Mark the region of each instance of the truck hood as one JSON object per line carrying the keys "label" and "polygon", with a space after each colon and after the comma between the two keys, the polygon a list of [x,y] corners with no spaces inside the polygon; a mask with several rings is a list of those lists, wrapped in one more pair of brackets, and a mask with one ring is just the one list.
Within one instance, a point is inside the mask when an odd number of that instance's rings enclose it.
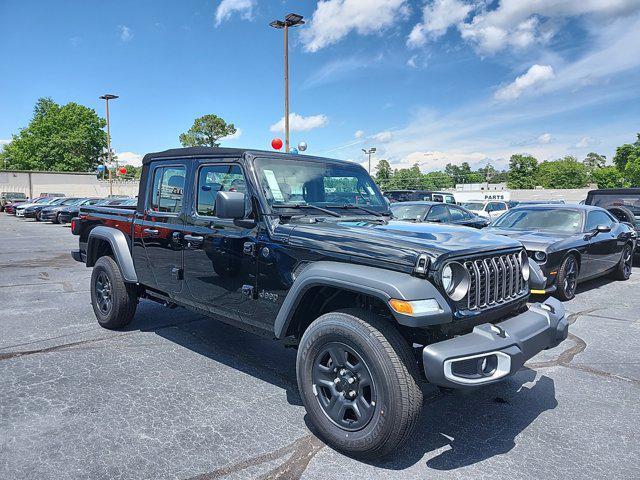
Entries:
{"label": "truck hood", "polygon": [[425,253],[430,256],[432,263],[436,264],[445,258],[521,247],[520,243],[507,237],[491,234],[486,231],[467,227],[425,223],[414,223],[398,221],[381,222],[363,219],[338,221],[331,220],[308,224],[296,224],[289,235],[289,243],[293,246],[336,253],[334,254],[362,257],[372,262],[388,262],[414,266],[418,255]]}
{"label": "truck hood", "polygon": [[494,234],[506,236],[519,241],[528,249],[537,250],[542,250],[556,243],[561,242],[575,235],[569,233],[565,234],[557,232],[530,230],[511,230],[488,227],[487,231]]}

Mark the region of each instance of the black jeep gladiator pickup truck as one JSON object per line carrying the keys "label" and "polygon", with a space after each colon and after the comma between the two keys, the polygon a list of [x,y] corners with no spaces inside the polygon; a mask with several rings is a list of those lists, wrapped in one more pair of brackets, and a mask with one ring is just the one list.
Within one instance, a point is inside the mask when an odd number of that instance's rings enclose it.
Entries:
{"label": "black jeep gladiator pickup truck", "polygon": [[368,173],[358,164],[316,157],[237,149],[197,147],[147,154],[144,158],[137,208],[85,206],[73,221],[72,232],[79,236],[79,250],[73,252],[74,258],[92,267],[91,298],[97,321],[105,328],[121,328],[131,323],[140,297],[158,301],[170,306],[181,306],[297,345],[297,385],[310,418],[322,438],[335,448],[356,456],[379,456],[393,451],[411,434],[422,408],[422,381],[449,388],[470,388],[492,383],[515,373],[525,361],[541,351],[558,345],[569,333],[562,303],[553,298],[527,307],[529,266],[522,243],[466,227],[393,221],[387,203]]}

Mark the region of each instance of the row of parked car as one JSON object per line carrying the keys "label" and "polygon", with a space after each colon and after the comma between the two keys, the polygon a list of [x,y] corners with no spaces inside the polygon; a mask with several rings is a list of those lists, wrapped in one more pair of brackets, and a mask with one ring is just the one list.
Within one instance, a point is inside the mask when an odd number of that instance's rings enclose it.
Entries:
{"label": "row of parked car", "polygon": [[72,219],[78,215],[81,206],[88,206],[92,205],[101,206],[136,205],[136,198],[113,196],[105,198],[93,197],[68,197],[58,193],[44,193],[33,199],[28,199],[23,193],[7,192],[2,192],[1,196],[0,211],[23,218],[29,218],[44,222],[50,222],[58,224],[70,224]]}

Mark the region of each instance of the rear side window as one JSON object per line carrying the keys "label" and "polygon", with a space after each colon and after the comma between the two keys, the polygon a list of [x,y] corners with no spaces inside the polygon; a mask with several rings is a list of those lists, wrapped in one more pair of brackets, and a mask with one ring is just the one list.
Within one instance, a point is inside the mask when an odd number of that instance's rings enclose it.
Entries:
{"label": "rear side window", "polygon": [[239,166],[235,164],[229,165],[218,164],[214,165],[203,166],[200,170],[198,177],[197,204],[197,214],[205,216],[216,216],[215,207],[215,199],[219,191],[235,191],[246,194],[247,202],[249,202],[249,196],[247,190],[244,174]]}
{"label": "rear side window", "polygon": [[154,211],[168,213],[176,213],[181,211],[183,199],[186,170],[185,167],[177,166],[169,166],[167,167],[159,167],[154,170],[152,198],[150,209]]}

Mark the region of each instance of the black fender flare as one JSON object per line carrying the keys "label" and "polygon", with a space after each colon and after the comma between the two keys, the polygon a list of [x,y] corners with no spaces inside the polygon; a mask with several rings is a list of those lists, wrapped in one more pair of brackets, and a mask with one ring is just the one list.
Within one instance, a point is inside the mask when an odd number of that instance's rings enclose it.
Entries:
{"label": "black fender flare", "polygon": [[88,268],[94,266],[97,260],[94,250],[95,246],[101,241],[105,241],[109,243],[121,272],[125,282],[138,283],[137,275],[135,269],[127,238],[123,232],[115,228],[103,226],[97,226],[91,230],[87,241],[86,264]]}
{"label": "black fender flare", "polygon": [[379,299],[387,305],[390,299],[413,300],[435,299],[439,304],[441,308],[439,312],[421,316],[410,316],[391,311],[397,322],[410,327],[424,327],[452,322],[452,313],[448,303],[434,285],[424,278],[419,278],[408,273],[369,266],[327,261],[317,261],[306,267],[293,283],[277,315],[274,327],[276,338],[281,339],[286,336],[296,310],[305,294],[309,289],[318,286],[327,286],[341,288],[351,292],[365,294]]}

